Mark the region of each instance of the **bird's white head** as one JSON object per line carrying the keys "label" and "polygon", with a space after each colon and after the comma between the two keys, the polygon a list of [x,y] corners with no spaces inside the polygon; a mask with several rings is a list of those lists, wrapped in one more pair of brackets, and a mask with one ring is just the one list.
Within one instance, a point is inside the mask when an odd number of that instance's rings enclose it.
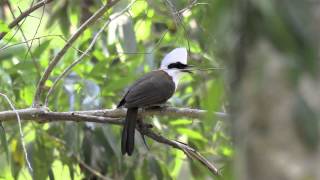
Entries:
{"label": "bird's white head", "polygon": [[173,50],[163,58],[160,69],[168,73],[172,78],[174,82],[177,88],[178,82],[183,72],[190,72],[186,70],[185,69],[189,67],[187,64],[188,53],[186,48],[177,48]]}

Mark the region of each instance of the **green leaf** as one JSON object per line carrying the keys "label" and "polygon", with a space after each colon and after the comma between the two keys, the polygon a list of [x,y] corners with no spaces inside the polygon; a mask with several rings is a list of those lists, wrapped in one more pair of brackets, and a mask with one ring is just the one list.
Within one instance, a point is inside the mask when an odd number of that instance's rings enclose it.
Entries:
{"label": "green leaf", "polygon": [[31,144],[32,149],[31,154],[33,170],[33,175],[34,179],[46,179],[48,176],[52,163],[54,159],[54,152],[53,154],[54,148],[54,144],[51,139],[46,138],[46,137],[41,134],[36,135],[37,139]]}
{"label": "green leaf", "polygon": [[161,170],[160,164],[159,163],[155,158],[152,157],[148,160],[148,164],[150,169],[153,175],[154,174],[155,174],[158,180],[164,179],[163,178],[163,174]]}
{"label": "green leaf", "polygon": [[69,30],[71,23],[67,12],[68,8],[67,4],[69,3],[66,3],[63,7],[60,12],[59,20],[59,24],[62,32],[65,37],[68,37],[69,35]]}
{"label": "green leaf", "polygon": [[132,6],[131,10],[134,18],[135,17],[136,17],[143,13],[144,13],[144,12],[146,9],[148,5],[147,2],[142,1],[138,1]]}
{"label": "green leaf", "polygon": [[117,142],[117,141],[113,133],[111,128],[108,126],[104,126],[102,127],[103,133],[104,135],[115,156],[119,159],[121,159],[119,151],[119,149],[116,142]]}
{"label": "green leaf", "polygon": [[179,120],[170,121],[169,124],[173,126],[186,125],[192,124],[193,121],[188,119],[177,119]]}
{"label": "green leaf", "polygon": [[8,146],[6,138],[6,133],[4,128],[2,124],[0,124],[0,135],[1,147],[3,147],[3,149],[6,155],[7,162],[9,163],[9,153]]}
{"label": "green leaf", "polygon": [[10,30],[10,29],[7,24],[5,24],[1,19],[0,21],[0,32],[9,32]]}
{"label": "green leaf", "polygon": [[186,135],[190,138],[192,139],[199,140],[207,142],[207,140],[203,135],[198,132],[191,129],[182,128],[178,128],[177,131],[181,134]]}
{"label": "green leaf", "polygon": [[50,46],[51,39],[47,40],[46,40],[43,42],[34,50],[33,55],[37,57],[40,57],[43,53],[46,49],[47,51],[49,44]]}
{"label": "green leaf", "polygon": [[[26,49],[25,45],[21,44],[17,44],[19,45],[12,46],[2,50],[0,50],[1,54],[0,52],[0,61],[1,63],[3,59],[4,60],[11,58],[20,54],[25,54],[23,53],[27,50]],[[2,47],[2,43],[0,43],[0,47]]]}

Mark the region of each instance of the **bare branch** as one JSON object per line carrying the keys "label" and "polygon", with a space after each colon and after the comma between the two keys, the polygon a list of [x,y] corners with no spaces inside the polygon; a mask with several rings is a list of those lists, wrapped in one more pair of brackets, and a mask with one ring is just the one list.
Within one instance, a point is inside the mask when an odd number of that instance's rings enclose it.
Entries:
{"label": "bare branch", "polygon": [[[8,27],[11,29],[17,25],[18,25],[20,21],[21,21],[30,14],[39,8],[53,1],[54,0],[41,0],[43,1],[39,2],[22,13],[10,23]],[[0,35],[0,40],[4,38],[3,37],[8,33],[6,32],[1,32]]]}
{"label": "bare branch", "polygon": [[27,163],[27,165],[31,173],[33,171],[32,167],[28,159],[28,156],[24,140],[24,135],[22,129],[21,120],[18,112],[15,108],[13,104],[8,97],[4,94],[0,93],[0,95],[4,97],[9,104],[15,115],[17,120],[18,120],[19,129],[20,137],[21,142],[25,157],[25,159]]}
{"label": "bare branch", "polygon": [[[31,120],[40,122],[63,121],[68,121],[83,122],[81,121],[104,123],[117,124],[121,124],[120,119],[126,116],[126,109],[111,109],[93,110],[85,111],[63,112],[51,112],[46,108],[29,108],[27,109],[22,109],[16,110],[20,116],[24,120]],[[196,109],[183,108],[167,107],[165,108],[154,109],[139,111],[139,114],[143,116],[151,116],[156,115],[174,117],[199,118],[203,118],[208,111]],[[16,119],[16,115],[14,111],[2,111],[0,114],[0,122],[15,120]],[[217,118],[224,119],[228,119],[228,114],[221,112],[215,112],[214,114]]]}
{"label": "bare branch", "polygon": [[92,48],[96,42],[99,36],[103,31],[110,23],[113,20],[117,18],[123,14],[123,13],[127,12],[136,1],[132,1],[129,5],[116,15],[113,17],[108,19],[105,23],[96,34],[91,42],[89,46],[80,57],[73,62],[70,66],[66,68],[60,76],[56,79],[51,87],[48,92],[45,99],[45,106],[47,106],[49,97],[52,93],[58,82],[68,74],[70,73],[71,69],[82,61],[83,59],[89,52]]}
{"label": "bare branch", "polygon": [[193,158],[197,160],[205,166],[215,175],[220,175],[218,168],[209,161],[197,151],[193,148],[188,145],[174,140],[170,140],[164,137],[159,134],[154,133],[154,132],[147,128],[143,129],[139,129],[140,132],[145,135],[160,143],[168,145],[177,149],[181,150],[191,159]]}
{"label": "bare branch", "polygon": [[75,33],[70,37],[68,41],[65,45],[50,62],[49,66],[47,68],[41,78],[38,84],[35,95],[33,103],[33,107],[39,107],[40,105],[40,100],[41,96],[43,93],[45,83],[49,77],[49,76],[54,68],[61,59],[63,56],[76,40],[88,27],[104,14],[106,10],[107,10],[118,2],[120,0],[110,0],[103,6],[85,22],[81,25]]}

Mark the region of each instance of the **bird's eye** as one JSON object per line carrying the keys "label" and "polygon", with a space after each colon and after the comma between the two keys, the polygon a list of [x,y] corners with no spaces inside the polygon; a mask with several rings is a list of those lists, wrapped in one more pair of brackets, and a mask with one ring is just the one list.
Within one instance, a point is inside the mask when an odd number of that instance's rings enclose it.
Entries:
{"label": "bird's eye", "polygon": [[184,69],[188,67],[188,65],[184,64],[183,64],[180,62],[174,62],[176,63],[172,63],[168,65],[168,69],[174,69],[172,68],[180,69]]}

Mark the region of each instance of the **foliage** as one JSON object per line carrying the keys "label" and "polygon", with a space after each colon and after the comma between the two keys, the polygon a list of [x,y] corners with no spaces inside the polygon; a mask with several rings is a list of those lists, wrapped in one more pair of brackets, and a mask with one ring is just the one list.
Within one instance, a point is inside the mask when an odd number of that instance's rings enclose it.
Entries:
{"label": "foliage", "polygon": [[[191,51],[189,62],[201,68],[223,66],[223,62],[216,60],[214,47],[217,47],[215,40],[219,29],[214,27],[221,21],[222,9],[228,6],[227,2],[219,1],[195,4],[191,7],[188,0],[172,2],[176,11],[187,7],[180,18],[165,1],[147,1],[139,0],[134,3],[130,10],[111,22],[97,41],[93,49],[80,64],[74,67],[72,73],[59,83],[49,100],[49,109],[59,111],[86,110],[93,109],[114,108],[128,85],[144,73],[157,68],[163,56],[173,48],[184,46]],[[201,179],[212,178],[212,174],[198,163],[190,160],[180,151],[165,146],[148,139],[149,152],[138,135],[135,153],[132,157],[122,157],[120,153],[120,127],[102,124],[61,122],[40,124],[29,122],[22,125],[33,169],[33,179],[87,179],[95,176],[80,163],[79,159],[100,173],[112,179],[172,179]],[[8,10],[8,4],[2,1],[0,31],[10,31],[0,42],[0,91],[10,97],[17,109],[31,107],[37,83],[44,70],[57,52],[65,45],[65,41],[74,33],[76,29],[102,5],[102,1],[88,0],[54,1],[34,12],[20,24],[26,39],[17,28],[9,30],[7,26],[13,18]],[[221,168],[225,177],[230,177],[229,163],[233,155],[228,124],[212,116],[213,111],[224,111],[227,104],[221,70],[215,71],[201,71],[185,76],[173,98],[169,102],[171,106],[192,107],[209,110],[208,115],[202,119],[176,119],[164,117],[154,117],[145,120],[154,124],[156,131],[171,139],[175,139],[190,144]],[[0,179],[31,179],[31,174],[26,167],[16,122],[3,123],[4,128],[0,130],[1,141],[0,158]],[[67,52],[50,77],[45,88],[50,88],[53,82],[63,71],[67,67],[85,51],[94,36],[108,18],[119,12],[128,5],[129,1],[121,1],[82,34]],[[23,10],[29,8],[32,0],[22,1],[8,0],[16,17],[20,14],[19,8]],[[4,99],[0,99],[0,110],[11,109]],[[31,49],[24,42],[33,38],[28,43]]]}

